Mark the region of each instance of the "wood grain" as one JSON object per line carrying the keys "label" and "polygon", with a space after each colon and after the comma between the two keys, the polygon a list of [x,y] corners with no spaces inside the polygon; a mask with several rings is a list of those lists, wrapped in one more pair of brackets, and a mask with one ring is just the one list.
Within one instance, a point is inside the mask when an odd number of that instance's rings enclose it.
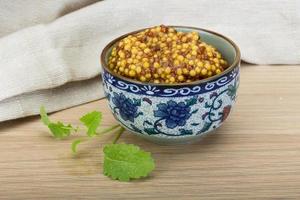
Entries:
{"label": "wood grain", "polygon": [[[237,105],[225,125],[218,130],[216,134],[209,135],[197,144],[177,146],[161,146],[148,142],[129,134],[125,134],[121,141],[138,144],[147,150],[152,152],[155,158],[157,167],[148,179],[126,183],[113,181],[102,175],[102,154],[101,146],[113,138],[109,134],[101,139],[79,146],[80,154],[75,157],[69,152],[71,139],[61,141],[55,140],[49,136],[46,128],[42,125],[37,116],[8,122],[0,123],[0,199],[300,199],[300,80],[300,66],[262,66],[244,65],[242,69],[240,86]],[[106,100],[101,100],[69,109],[51,115],[52,118],[76,124],[78,117],[87,112],[95,109],[103,111],[105,117],[103,125],[107,126],[116,123],[106,105]]]}

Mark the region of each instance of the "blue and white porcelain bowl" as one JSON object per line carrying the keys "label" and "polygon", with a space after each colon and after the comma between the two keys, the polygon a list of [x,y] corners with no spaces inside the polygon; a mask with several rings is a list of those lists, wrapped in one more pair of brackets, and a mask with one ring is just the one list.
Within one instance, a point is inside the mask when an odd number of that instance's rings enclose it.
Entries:
{"label": "blue and white porcelain bowl", "polygon": [[208,30],[197,28],[178,26],[174,26],[175,29],[188,32],[193,31],[199,32],[201,39],[205,42],[217,48],[230,65],[223,73],[201,80],[189,83],[171,84],[163,84],[145,83],[130,79],[117,74],[112,71],[107,67],[107,63],[112,47],[121,39],[136,32],[129,33],[118,38],[109,43],[104,49],[101,55],[102,70],[102,75],[105,93],[108,100],[111,111],[120,124],[132,133],[158,143],[185,143],[194,141],[211,132],[221,126],[228,116],[234,105],[239,82],[240,52],[236,44],[226,37],[214,32]]}

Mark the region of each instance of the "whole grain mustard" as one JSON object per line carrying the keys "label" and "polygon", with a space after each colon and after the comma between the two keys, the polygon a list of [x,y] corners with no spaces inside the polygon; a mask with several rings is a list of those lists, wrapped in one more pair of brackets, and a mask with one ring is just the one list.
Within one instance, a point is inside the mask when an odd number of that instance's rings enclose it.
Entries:
{"label": "whole grain mustard", "polygon": [[203,42],[197,32],[183,32],[177,31],[173,28],[162,25],[161,26],[153,27],[137,33],[128,36],[119,41],[113,48],[108,63],[108,67],[113,71],[123,76],[144,82],[159,83],[178,83],[191,82],[213,76],[222,72],[228,67],[227,63],[222,57],[222,56],[214,47]]}

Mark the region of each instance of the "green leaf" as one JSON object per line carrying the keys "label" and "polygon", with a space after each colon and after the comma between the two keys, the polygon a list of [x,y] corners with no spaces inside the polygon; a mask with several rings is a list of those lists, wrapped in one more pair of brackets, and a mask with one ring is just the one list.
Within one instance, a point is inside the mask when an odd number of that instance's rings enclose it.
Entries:
{"label": "green leaf", "polygon": [[134,104],[137,106],[141,106],[141,99],[135,99],[134,97]]}
{"label": "green leaf", "polygon": [[148,121],[149,120],[145,120],[143,123],[143,125],[148,124],[149,125],[153,125],[152,122]]}
{"label": "green leaf", "polygon": [[71,148],[73,153],[76,153],[77,152],[77,148],[78,144],[79,144],[83,141],[79,139],[76,140],[75,139],[72,143]]}
{"label": "green leaf", "polygon": [[235,85],[229,85],[228,88],[227,95],[231,97],[234,97],[236,94],[237,89]]}
{"label": "green leaf", "polygon": [[40,114],[42,122],[48,127],[54,137],[57,138],[61,139],[70,135],[71,131],[75,131],[76,132],[78,128],[77,129],[71,126],[70,124],[66,125],[65,125],[61,122],[59,122],[59,121],[55,123],[50,121],[50,120],[44,107],[45,106],[41,106],[40,109]]}
{"label": "green leaf", "polygon": [[205,108],[210,108],[211,106],[207,101],[205,104]]}
{"label": "green leaf", "polygon": [[204,133],[204,132],[208,131],[212,124],[212,122],[205,122],[205,123],[201,130],[198,134]]}
{"label": "green leaf", "polygon": [[154,128],[144,128],[144,131],[150,135],[154,135],[159,134]]}
{"label": "green leaf", "polygon": [[190,124],[193,126],[197,126],[201,123],[194,123]]}
{"label": "green leaf", "polygon": [[198,112],[199,109],[195,109],[197,110],[193,110],[192,113],[192,114],[196,114],[194,113]]}
{"label": "green leaf", "polygon": [[155,164],[153,159],[150,153],[142,150],[139,147],[132,144],[110,144],[105,146],[103,150],[104,152],[104,158],[103,171],[104,175],[108,176],[115,180],[125,181],[129,181],[131,179],[136,179],[148,176],[149,173],[155,168]]}
{"label": "green leaf", "polygon": [[50,122],[50,119],[49,119],[46,111],[43,105],[42,107],[41,105],[40,109],[40,113],[41,119],[44,124],[48,126]]}
{"label": "green leaf", "polygon": [[193,133],[193,131],[192,130],[180,129],[179,128],[180,134],[181,135],[192,135]]}
{"label": "green leaf", "polygon": [[71,124],[65,125],[61,122],[57,121],[59,122],[55,123],[50,122],[48,125],[48,127],[55,138],[57,138],[61,139],[65,137],[69,136],[72,130],[76,130],[70,125]]}
{"label": "green leaf", "polygon": [[93,111],[81,117],[80,120],[87,128],[88,129],[87,134],[88,136],[92,137],[92,136],[96,135],[96,131],[98,127],[100,124],[102,117],[102,113],[97,111]]}
{"label": "green leaf", "polygon": [[186,101],[186,105],[189,106],[191,106],[197,103],[197,98],[190,98],[192,99],[187,99]]}

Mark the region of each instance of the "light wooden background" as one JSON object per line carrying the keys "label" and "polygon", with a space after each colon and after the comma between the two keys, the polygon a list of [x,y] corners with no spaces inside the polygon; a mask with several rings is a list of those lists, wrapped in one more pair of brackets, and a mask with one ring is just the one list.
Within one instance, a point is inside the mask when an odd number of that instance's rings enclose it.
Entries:
{"label": "light wooden background", "polygon": [[[81,153],[75,158],[70,152],[70,139],[58,141],[49,136],[47,129],[41,123],[38,117],[34,117],[2,123],[0,129],[0,199],[240,199],[300,199],[300,66],[265,66],[243,65],[241,72],[241,80],[237,105],[224,126],[214,134],[195,144],[179,146],[161,146],[148,142],[129,134],[122,135],[121,141],[138,144],[147,150],[153,153],[157,167],[148,179],[126,183],[113,181],[102,175],[102,144],[111,141],[112,136],[107,136],[79,147]],[[78,123],[79,116],[91,110],[101,110],[104,114],[103,126],[107,126],[116,123],[106,105],[106,100],[101,100],[56,113],[50,116],[54,119],[60,119],[65,122]]]}

